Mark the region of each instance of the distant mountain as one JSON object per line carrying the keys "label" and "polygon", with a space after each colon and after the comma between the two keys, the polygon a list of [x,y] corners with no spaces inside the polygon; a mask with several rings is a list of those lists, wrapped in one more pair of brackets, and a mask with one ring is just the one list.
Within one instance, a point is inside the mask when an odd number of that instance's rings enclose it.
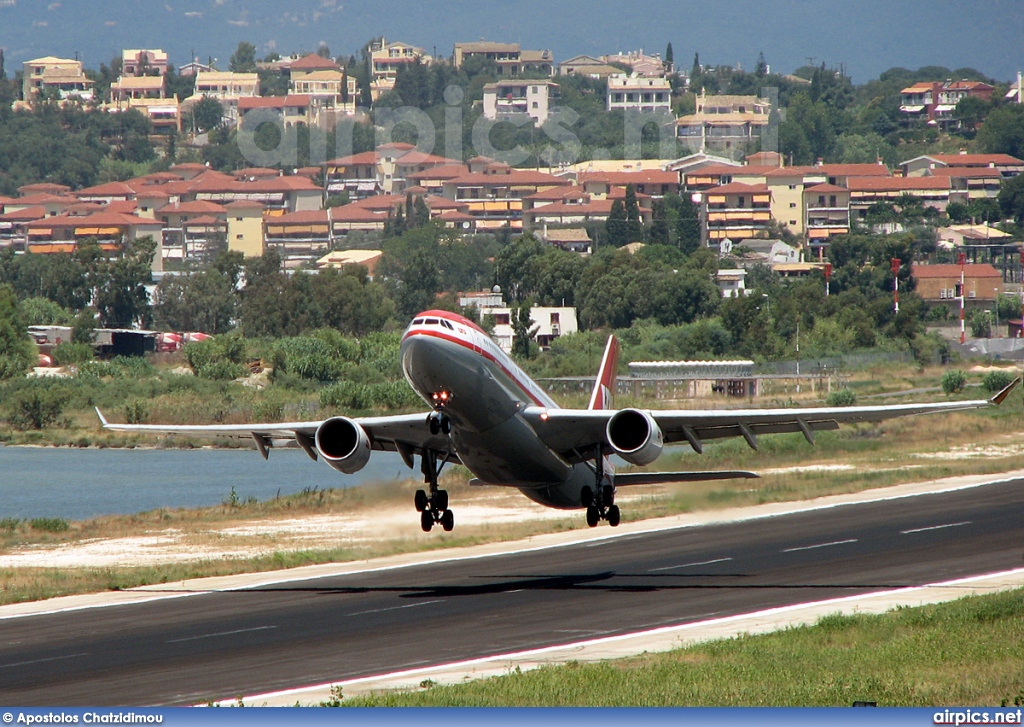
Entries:
{"label": "distant mountain", "polygon": [[216,57],[223,68],[240,40],[256,44],[258,55],[316,49],[325,42],[334,55],[355,53],[369,38],[380,35],[409,42],[448,57],[455,42],[485,39],[519,42],[526,48],[553,49],[557,61],[582,53],[591,55],[638,49],[659,53],[672,41],[677,64],[688,68],[696,51],[704,63],[753,66],[761,50],[774,70],[788,72],[809,62],[845,67],[857,83],[866,81],[892,66],[972,66],[1000,80],[1009,80],[1024,63],[1020,50],[1024,5],[1016,0],[964,3],[953,0],[861,0],[847,4],[814,0],[737,0],[726,5],[694,0],[652,0],[638,5],[616,0],[510,0],[500,3],[469,0],[152,0],[0,0],[0,48],[4,48],[9,76],[26,60],[44,55],[79,56],[89,68],[109,61],[125,47],[156,47],[166,50],[175,66],[187,62],[192,53],[203,60]]}

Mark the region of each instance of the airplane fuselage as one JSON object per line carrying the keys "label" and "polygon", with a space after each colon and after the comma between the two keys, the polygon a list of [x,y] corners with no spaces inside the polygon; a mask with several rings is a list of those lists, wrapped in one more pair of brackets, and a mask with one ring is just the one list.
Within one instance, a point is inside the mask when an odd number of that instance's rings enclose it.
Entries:
{"label": "airplane fuselage", "polygon": [[408,382],[427,403],[445,413],[451,421],[450,440],[461,461],[482,484],[515,486],[533,500],[552,507],[580,508],[582,487],[595,487],[595,469],[587,463],[571,464],[543,443],[529,423],[519,415],[528,405],[557,409],[557,403],[521,370],[482,329],[464,317],[444,311],[428,311],[417,316],[404,334],[401,346],[401,364]]}

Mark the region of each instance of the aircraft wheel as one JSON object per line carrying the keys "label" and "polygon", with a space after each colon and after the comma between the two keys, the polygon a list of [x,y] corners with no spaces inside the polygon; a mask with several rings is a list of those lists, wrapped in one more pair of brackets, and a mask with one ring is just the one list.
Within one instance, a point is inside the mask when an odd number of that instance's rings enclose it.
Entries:
{"label": "aircraft wheel", "polygon": [[435,508],[439,511],[448,511],[448,494],[446,490],[437,490],[434,495],[433,502]]}
{"label": "aircraft wheel", "polygon": [[592,505],[587,508],[586,515],[586,520],[589,527],[596,527],[600,520],[600,512],[597,507]]}
{"label": "aircraft wheel", "polygon": [[434,520],[433,515],[429,510],[426,510],[421,513],[421,527],[424,532],[430,532],[434,524]]}
{"label": "aircraft wheel", "polygon": [[432,415],[428,417],[428,424],[431,435],[437,435],[440,430],[440,424],[435,416]]}
{"label": "aircraft wheel", "polygon": [[593,490],[589,487],[582,487],[580,498],[581,496],[581,503],[583,507],[588,508],[593,504]]}
{"label": "aircraft wheel", "polygon": [[614,502],[614,495],[615,491],[614,487],[609,485],[604,485],[602,491],[602,498],[604,506],[611,506]]}
{"label": "aircraft wheel", "polygon": [[444,416],[441,421],[440,426],[442,432],[446,435],[450,434],[452,427],[450,419],[446,416]]}
{"label": "aircraft wheel", "polygon": [[453,530],[454,526],[454,518],[451,510],[445,510],[440,519],[441,524],[445,532],[449,532]]}
{"label": "aircraft wheel", "polygon": [[609,507],[607,514],[607,519],[610,526],[615,527],[620,524],[621,516],[620,509],[616,504]]}
{"label": "aircraft wheel", "polygon": [[414,501],[415,508],[417,512],[424,512],[428,507],[428,500],[426,492],[421,489],[415,492]]}

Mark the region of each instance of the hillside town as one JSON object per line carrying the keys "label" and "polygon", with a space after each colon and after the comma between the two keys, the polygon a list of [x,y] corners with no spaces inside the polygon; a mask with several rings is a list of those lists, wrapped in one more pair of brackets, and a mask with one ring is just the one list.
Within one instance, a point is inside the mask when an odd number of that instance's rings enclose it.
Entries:
{"label": "hillside town", "polygon": [[[569,295],[540,294],[502,276],[500,250],[522,236],[579,258],[596,260],[599,252],[664,245],[691,257],[698,249],[712,254],[717,298],[748,298],[763,269],[780,281],[816,279],[827,294],[852,238],[865,234],[889,246],[895,274],[926,306],[943,305],[950,320],[984,310],[1009,338],[1021,334],[1021,157],[991,148],[1013,144],[1013,131],[988,133],[996,123],[1022,129],[1022,84],[959,78],[920,80],[890,88],[891,111],[868,120],[851,98],[859,92],[839,68],[807,67],[790,76],[773,74],[762,56],[754,72],[695,64],[688,71],[673,63],[671,43],[664,54],[639,50],[556,60],[550,50],[525,50],[517,42],[457,42],[449,56],[432,57],[423,47],[379,37],[348,59],[325,51],[256,58],[254,46],[241,42],[226,71],[193,57],[176,69],[161,49],[127,49],[97,72],[72,59],[49,56],[26,61],[8,84],[10,98],[1,121],[46,114],[79,112],[116,120],[107,147],[118,161],[72,176],[58,164],[10,167],[0,172],[0,247],[16,255],[71,255],[86,244],[116,258],[130,244],[148,239],[153,245],[146,301],[116,324],[128,328],[153,324],[146,307],[160,303],[159,282],[194,276],[220,252],[252,260],[272,254],[287,273],[360,268],[372,283],[381,261],[395,299],[409,261],[388,263],[388,241],[426,225],[440,238],[494,247],[474,279],[476,288],[435,285],[421,303],[447,293],[452,303],[488,316],[504,349],[513,350],[513,312],[527,302],[536,307],[534,341],[545,348],[562,333],[630,322],[649,315],[663,322],[691,322],[715,311],[715,304],[680,313],[652,311],[617,318],[581,312],[578,270]],[[613,130],[602,135],[615,146],[600,148],[579,119],[587,109]],[[414,312],[398,301],[398,314]]]}

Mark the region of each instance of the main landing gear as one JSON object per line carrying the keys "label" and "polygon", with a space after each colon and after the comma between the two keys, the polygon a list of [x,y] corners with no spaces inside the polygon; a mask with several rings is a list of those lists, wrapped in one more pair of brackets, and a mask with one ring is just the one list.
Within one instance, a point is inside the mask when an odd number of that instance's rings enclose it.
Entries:
{"label": "main landing gear", "polygon": [[429,491],[417,490],[414,497],[414,503],[417,511],[421,513],[421,527],[424,532],[430,532],[435,523],[439,523],[446,532],[452,531],[454,524],[454,519],[452,511],[448,509],[448,492],[438,488],[437,479],[444,461],[439,468],[437,461],[437,454],[431,450],[426,450],[421,459],[421,470],[425,479],[425,483],[429,485]]}
{"label": "main landing gear", "polygon": [[607,520],[610,526],[615,527],[619,525],[621,520],[620,508],[614,504],[615,490],[614,485],[603,485],[603,456],[599,449],[596,459],[596,473],[595,488],[583,487],[581,494],[581,503],[586,509],[586,520],[589,527],[596,527],[601,520]]}

